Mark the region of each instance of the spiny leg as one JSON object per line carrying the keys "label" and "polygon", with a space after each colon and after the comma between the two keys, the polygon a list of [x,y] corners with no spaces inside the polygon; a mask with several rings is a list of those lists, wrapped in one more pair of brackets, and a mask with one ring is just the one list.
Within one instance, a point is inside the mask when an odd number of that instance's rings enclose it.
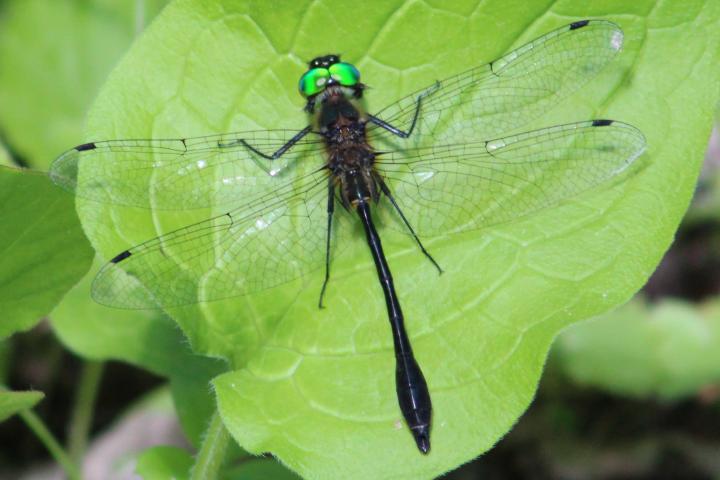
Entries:
{"label": "spiny leg", "polygon": [[241,144],[254,153],[268,160],[274,160],[280,157],[299,141],[309,133],[311,132],[311,126],[307,126],[295,135],[276,151],[269,155],[260,151],[247,142],[243,139],[239,139],[232,142],[226,143],[218,142],[218,147],[225,148],[235,146]]}
{"label": "spiny leg", "polygon": [[382,192],[387,196],[393,206],[400,216],[402,220],[415,240],[422,252],[438,270],[439,274],[443,274],[443,270],[435,260],[425,248],[417,235],[397,203],[389,188],[382,177],[377,172],[373,172],[374,177],[380,187]]}
{"label": "spiny leg", "polygon": [[419,115],[421,109],[422,101],[425,97],[430,95],[439,89],[440,85],[439,80],[435,85],[422,93],[417,98],[415,108],[411,125],[407,132],[404,131],[372,115],[367,115],[370,122],[402,138],[408,138],[412,133],[416,125]]}
{"label": "spiny leg", "polygon": [[319,302],[319,308],[323,309],[323,300],[330,277],[330,255],[331,241],[332,221],[334,210],[335,203],[334,200],[335,184],[331,175],[328,180],[328,200],[327,209],[328,217],[327,224],[326,249],[325,276],[320,295]]}

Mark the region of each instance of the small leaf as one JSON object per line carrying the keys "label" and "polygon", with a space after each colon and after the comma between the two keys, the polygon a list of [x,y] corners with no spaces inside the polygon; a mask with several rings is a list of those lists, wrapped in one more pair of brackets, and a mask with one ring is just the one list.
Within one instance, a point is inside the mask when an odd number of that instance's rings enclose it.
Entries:
{"label": "small leaf", "polygon": [[[211,386],[211,379],[223,371],[220,364],[209,360],[203,364],[207,366],[205,374],[200,373],[200,368],[195,368],[197,374],[190,374],[180,369],[170,374],[169,380],[176,411],[179,417],[184,432],[191,443],[199,448],[204,434],[211,419],[217,408],[215,398]],[[230,448],[237,449],[236,445],[232,444]]]}
{"label": "small leaf", "polygon": [[117,360],[124,361],[169,378],[172,388],[173,399],[185,433],[193,444],[198,445],[203,431],[216,407],[210,387],[210,379],[227,369],[224,363],[213,359],[192,354],[181,334],[169,319],[157,312],[120,310],[101,306],[90,299],[90,285],[97,270],[97,266],[69,292],[50,316],[53,328],[63,344],[80,356],[98,360]]}
{"label": "small leaf", "polygon": [[[139,457],[135,472],[144,479],[151,480],[171,479],[180,480],[189,478],[189,473],[192,467],[194,460],[190,453],[178,447],[164,446],[159,446],[145,450]],[[244,459],[240,465],[224,469],[220,477],[224,480],[296,480],[300,478],[272,459]]]}
{"label": "small leaf", "polygon": [[666,399],[677,399],[697,394],[703,387],[720,384],[720,300],[699,306],[676,300],[667,300],[655,305],[647,305],[641,300],[636,300],[613,312],[584,323],[572,326],[559,337],[553,351],[557,356],[564,371],[579,384],[595,386],[617,394],[639,397],[658,397]]}
{"label": "small leaf", "polygon": [[280,464],[272,459],[251,459],[242,462],[239,466],[228,469],[223,473],[222,480],[264,480],[268,479],[277,480],[297,480],[301,479],[297,475],[285,468]]}
{"label": "small leaf", "polygon": [[0,166],[0,221],[3,226],[0,231],[0,338],[31,327],[47,314],[88,269],[92,256],[92,250],[84,236],[74,209],[73,197],[53,185],[45,175]]}
{"label": "small leaf", "polygon": [[0,423],[20,411],[31,408],[41,400],[44,396],[43,392],[27,391],[0,391]]}
{"label": "small leaf", "polygon": [[64,344],[78,355],[97,360],[121,360],[140,366],[158,374],[166,375],[176,370],[178,366],[185,364],[192,355],[187,348],[182,348],[182,336],[168,319],[158,312],[152,311],[130,311],[108,308],[93,302],[90,298],[90,285],[97,270],[97,266],[78,283],[52,313],[52,322],[54,329]]}
{"label": "small leaf", "polygon": [[181,480],[189,478],[189,473],[193,463],[193,457],[187,451],[177,447],[165,446],[158,446],[146,450],[139,456],[136,468],[136,473],[142,478],[146,480],[171,480],[169,479]]}

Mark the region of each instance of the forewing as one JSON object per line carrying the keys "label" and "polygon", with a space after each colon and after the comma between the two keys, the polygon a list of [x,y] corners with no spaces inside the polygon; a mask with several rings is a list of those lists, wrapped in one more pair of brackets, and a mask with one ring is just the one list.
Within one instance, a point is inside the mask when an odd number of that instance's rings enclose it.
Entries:
{"label": "forewing", "polygon": [[240,140],[245,141],[264,154],[272,154],[299,132],[289,130],[266,130],[169,140],[113,140],[84,144],[64,153],[51,165],[50,176],[55,183],[81,197],[107,204],[124,205],[163,210],[182,210],[230,204],[242,198],[259,194],[276,184],[278,178],[283,178],[288,166],[307,159],[317,159],[315,155],[322,147],[321,139],[311,132],[277,160],[268,160],[250,150]]}
{"label": "forewing", "polygon": [[377,117],[404,131],[410,128],[418,97],[423,96],[421,109],[417,124],[410,138],[403,140],[374,125],[367,127],[375,148],[379,150],[407,147],[417,147],[438,144],[465,143],[509,134],[549,110],[563,98],[574,92],[592,78],[612,60],[621,48],[623,40],[622,30],[614,23],[601,20],[585,21],[571,24],[551,32],[517,49],[488,64],[476,67],[409,95],[377,113]]}
{"label": "forewing", "polygon": [[[646,148],[645,138],[639,130],[628,124],[607,120],[595,120],[533,131],[490,141],[454,145],[426,147],[382,154],[379,158],[378,169],[385,178],[401,209],[418,234],[429,236],[485,227],[507,222],[552,205],[604,182],[626,169]],[[396,221],[388,223],[403,231],[403,225]]]}
{"label": "forewing", "polygon": [[94,280],[92,292],[96,301],[110,306],[135,309],[178,306],[223,299],[262,290],[293,280],[312,270],[324,266],[327,210],[327,170],[315,170],[289,182],[283,182],[260,194],[242,199],[242,206],[207,220],[166,234],[122,252],[105,265]]}

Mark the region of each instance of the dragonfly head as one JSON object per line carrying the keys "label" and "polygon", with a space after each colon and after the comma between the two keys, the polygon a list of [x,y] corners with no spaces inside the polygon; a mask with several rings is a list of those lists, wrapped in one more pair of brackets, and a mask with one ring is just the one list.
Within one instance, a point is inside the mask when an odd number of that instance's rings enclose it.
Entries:
{"label": "dragonfly head", "polygon": [[347,95],[357,98],[362,98],[362,92],[365,87],[360,81],[360,73],[356,67],[349,63],[342,62],[339,55],[332,54],[318,57],[309,62],[308,69],[301,77],[299,81],[299,91],[307,100],[305,110],[312,113],[317,102],[322,102],[331,95]]}

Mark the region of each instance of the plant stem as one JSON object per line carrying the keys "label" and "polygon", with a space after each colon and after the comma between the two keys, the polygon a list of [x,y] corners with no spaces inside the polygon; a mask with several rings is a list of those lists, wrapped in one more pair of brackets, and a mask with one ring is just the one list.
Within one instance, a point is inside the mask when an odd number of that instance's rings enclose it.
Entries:
{"label": "plant stem", "polygon": [[104,366],[104,362],[91,361],[87,361],[83,366],[74,404],[69,430],[68,447],[68,451],[71,458],[76,465],[80,465],[86,449],[94,410],[95,401],[97,396]]}
{"label": "plant stem", "polygon": [[81,475],[78,466],[71,459],[63,449],[61,445],[47,428],[41,419],[31,410],[24,410],[17,413],[31,430],[44,445],[52,456],[62,467],[65,473],[70,480],[81,480]]}
{"label": "plant stem", "polygon": [[219,470],[223,464],[230,436],[223,424],[219,414],[216,409],[205,433],[201,447],[191,471],[191,480],[210,480],[217,479]]}

